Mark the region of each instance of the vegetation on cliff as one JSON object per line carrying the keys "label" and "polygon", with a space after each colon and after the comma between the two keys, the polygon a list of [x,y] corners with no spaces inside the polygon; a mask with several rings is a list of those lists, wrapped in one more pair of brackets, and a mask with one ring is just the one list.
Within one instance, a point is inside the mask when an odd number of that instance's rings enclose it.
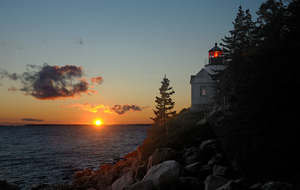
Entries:
{"label": "vegetation on cliff", "polygon": [[[142,146],[138,148],[142,151],[142,160],[148,159],[151,154],[158,148],[171,148],[175,150],[180,150],[185,147],[189,147],[199,143],[199,140],[205,140],[213,138],[215,136],[208,123],[200,127],[196,125],[200,118],[204,117],[203,113],[196,114],[192,114],[186,110],[184,112],[177,115],[163,126],[156,124],[152,125],[148,132],[148,136],[145,140]],[[166,127],[169,132],[167,136],[166,132]]]}
{"label": "vegetation on cliff", "polygon": [[220,82],[218,86],[218,99],[221,100],[225,98],[229,104],[228,115],[225,119],[218,123],[217,131],[217,135],[221,137],[223,147],[227,153],[232,159],[236,160],[244,175],[254,180],[261,179],[274,179],[299,180],[299,155],[294,151],[299,149],[298,125],[297,112],[294,110],[298,104],[298,98],[295,92],[299,85],[298,72],[295,68],[299,62],[297,56],[300,46],[300,35],[299,1],[290,1],[286,2],[269,0],[262,4],[257,12],[258,17],[256,22],[253,22],[248,10],[244,12],[240,6],[236,19],[233,23],[235,28],[230,31],[230,36],[223,39],[223,45],[226,54],[225,61],[227,64],[227,70],[222,74]]}

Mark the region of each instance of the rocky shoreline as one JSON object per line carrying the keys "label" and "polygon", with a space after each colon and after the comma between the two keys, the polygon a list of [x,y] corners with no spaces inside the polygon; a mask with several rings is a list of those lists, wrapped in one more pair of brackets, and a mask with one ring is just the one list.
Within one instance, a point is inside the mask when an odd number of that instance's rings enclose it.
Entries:
{"label": "rocky shoreline", "polygon": [[78,172],[74,175],[74,181],[70,188],[75,189],[87,189],[92,190],[96,189],[111,190],[163,190],[167,189],[174,190],[186,189],[193,190],[199,189],[208,190],[242,190],[246,189],[253,190],[290,190],[294,189],[292,184],[278,181],[271,181],[250,183],[244,180],[233,163],[229,163],[220,149],[220,143],[217,139],[212,139],[201,142],[198,147],[190,147],[180,151],[176,151],[170,148],[160,148],[155,150],[148,160],[142,162],[141,158],[143,153],[140,149],[128,155],[114,165],[103,165],[96,173],[89,170]]}
{"label": "rocky shoreline", "polygon": [[[32,190],[42,190],[58,189],[62,190],[73,189],[81,190],[85,189],[92,190],[176,190],[184,189],[195,190],[287,190],[291,190],[295,189],[292,184],[278,181],[270,181],[250,183],[243,179],[234,164],[229,162],[220,148],[220,142],[216,139],[213,139],[200,142],[198,146],[186,148],[180,151],[176,151],[170,148],[157,148],[148,159],[142,161],[143,152],[140,147],[135,151],[127,155],[114,164],[106,164],[101,166],[99,170],[93,172],[89,169],[75,173],[73,181],[71,185],[63,185],[51,186],[46,184],[42,184],[32,188]],[[11,185],[4,181],[0,181],[0,190],[17,190],[17,186]]]}

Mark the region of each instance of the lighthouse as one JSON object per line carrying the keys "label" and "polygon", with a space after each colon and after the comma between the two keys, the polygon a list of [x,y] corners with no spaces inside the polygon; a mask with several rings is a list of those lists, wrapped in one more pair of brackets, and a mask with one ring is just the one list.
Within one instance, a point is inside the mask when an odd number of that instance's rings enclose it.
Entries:
{"label": "lighthouse", "polygon": [[214,86],[217,81],[215,81],[213,76],[217,74],[221,71],[227,68],[224,64],[223,59],[224,53],[222,49],[217,46],[217,43],[215,43],[215,46],[208,51],[208,60],[209,58],[208,64],[205,65],[196,75],[192,75],[191,78],[190,82],[191,86],[191,106],[190,111],[194,113],[200,112],[201,111],[207,106],[213,103],[214,103],[215,92],[214,87]]}

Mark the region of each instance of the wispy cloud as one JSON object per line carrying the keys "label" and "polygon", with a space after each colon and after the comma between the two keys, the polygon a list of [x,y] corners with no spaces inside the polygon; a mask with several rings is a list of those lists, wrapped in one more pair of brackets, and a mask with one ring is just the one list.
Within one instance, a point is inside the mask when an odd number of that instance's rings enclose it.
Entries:
{"label": "wispy cloud", "polygon": [[39,119],[29,118],[23,118],[20,120],[25,121],[31,121],[40,122],[45,121],[43,119]]}
{"label": "wispy cloud", "polygon": [[6,51],[9,49],[14,49],[23,50],[23,46],[16,42],[8,42],[4,40],[0,40],[0,47],[1,47]]}
{"label": "wispy cloud", "polygon": [[77,103],[78,104],[70,105],[61,105],[61,107],[77,107],[82,110],[89,111],[95,113],[96,113],[99,111],[106,113],[119,115],[123,115],[127,113],[128,111],[137,112],[141,111],[144,109],[148,108],[149,106],[142,107],[137,105],[119,105],[107,106],[100,104],[96,105],[92,105],[88,103],[81,104]]}
{"label": "wispy cloud", "polygon": [[121,115],[125,114],[125,112],[131,111],[135,112],[136,111],[142,111],[142,109],[144,109],[148,108],[148,106],[146,107],[142,107],[135,105],[115,105],[111,107],[110,106],[110,110],[115,113],[119,115]]}
{"label": "wispy cloud", "polygon": [[74,43],[81,45],[84,45],[83,40],[84,39],[80,38],[73,37]]}
{"label": "wispy cloud", "polygon": [[100,76],[96,77],[92,77],[90,80],[91,82],[97,84],[101,84],[103,82],[103,78]]}
{"label": "wispy cloud", "polygon": [[[71,65],[61,66],[63,67],[55,66],[51,66],[46,63],[42,66],[32,65],[27,65],[27,71],[20,74],[15,73],[11,73],[5,70],[0,70],[0,78],[7,78],[14,81],[21,81],[22,87],[18,90],[26,92],[26,95],[30,95],[38,99],[44,100],[49,99],[53,99],[51,100],[62,98],[79,97],[83,94],[92,94],[96,92],[91,89],[92,87],[83,76],[84,72],[82,67],[78,66]],[[94,83],[101,84],[103,80],[102,77],[94,77],[90,80]],[[16,91],[16,88],[12,89],[12,87],[10,90]]]}
{"label": "wispy cloud", "polygon": [[13,86],[9,88],[8,87],[8,91],[17,91],[17,88]]}

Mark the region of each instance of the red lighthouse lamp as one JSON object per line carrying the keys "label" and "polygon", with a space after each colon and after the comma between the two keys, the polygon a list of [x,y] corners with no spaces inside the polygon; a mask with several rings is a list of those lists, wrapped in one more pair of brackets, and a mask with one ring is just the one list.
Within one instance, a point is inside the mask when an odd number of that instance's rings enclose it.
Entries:
{"label": "red lighthouse lamp", "polygon": [[217,43],[215,43],[215,47],[214,47],[210,50],[209,51],[209,64],[214,64],[212,65],[218,64],[222,64],[223,62],[223,50],[217,46]]}

